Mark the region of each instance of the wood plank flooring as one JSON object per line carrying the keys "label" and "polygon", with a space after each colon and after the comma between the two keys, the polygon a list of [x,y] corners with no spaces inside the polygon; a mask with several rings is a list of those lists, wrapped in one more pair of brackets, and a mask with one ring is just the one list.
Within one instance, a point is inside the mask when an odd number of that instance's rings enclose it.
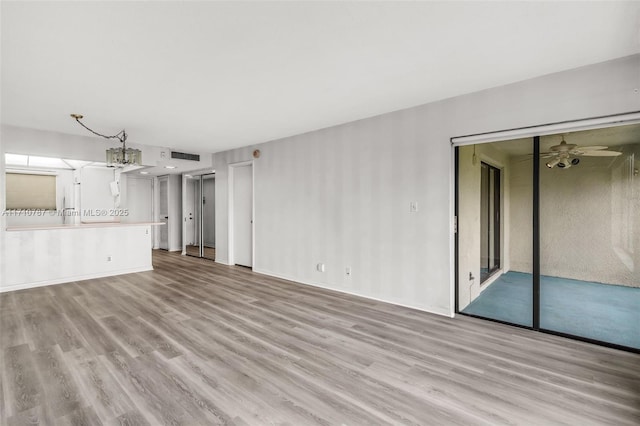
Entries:
{"label": "wood plank flooring", "polygon": [[593,424],[640,425],[640,355],[624,352],[466,317],[451,319],[251,273],[247,268],[229,267],[202,260],[156,250],[153,271],[0,294],[0,425],[215,425],[358,425],[401,424],[416,425],[475,424],[582,425]]}
{"label": "wood plank flooring", "polygon": [[[207,246],[203,247],[204,251],[203,254],[203,258],[209,259],[211,260],[215,260],[215,253],[216,249],[212,247],[208,247]],[[186,254],[193,256],[199,257],[200,253],[200,249],[199,246],[186,245]]]}

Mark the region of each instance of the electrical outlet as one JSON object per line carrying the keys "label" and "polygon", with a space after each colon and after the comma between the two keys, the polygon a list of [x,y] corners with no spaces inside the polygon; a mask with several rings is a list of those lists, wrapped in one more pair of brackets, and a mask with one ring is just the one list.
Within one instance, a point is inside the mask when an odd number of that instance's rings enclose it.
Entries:
{"label": "electrical outlet", "polygon": [[418,202],[416,201],[412,201],[411,203],[410,201],[410,206],[409,211],[412,212],[418,212]]}
{"label": "electrical outlet", "polygon": [[107,262],[111,262],[112,260],[112,256],[107,256]]}
{"label": "electrical outlet", "polygon": [[347,276],[351,276],[352,272],[352,271],[351,267],[346,267],[345,272],[345,273]]}

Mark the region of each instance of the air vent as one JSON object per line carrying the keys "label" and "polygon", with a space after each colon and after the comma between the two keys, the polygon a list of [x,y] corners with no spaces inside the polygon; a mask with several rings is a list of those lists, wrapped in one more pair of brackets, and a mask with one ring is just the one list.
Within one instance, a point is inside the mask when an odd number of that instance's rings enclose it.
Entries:
{"label": "air vent", "polygon": [[196,154],[192,154],[172,151],[171,154],[171,158],[176,159],[187,160],[196,161],[200,161],[200,155]]}

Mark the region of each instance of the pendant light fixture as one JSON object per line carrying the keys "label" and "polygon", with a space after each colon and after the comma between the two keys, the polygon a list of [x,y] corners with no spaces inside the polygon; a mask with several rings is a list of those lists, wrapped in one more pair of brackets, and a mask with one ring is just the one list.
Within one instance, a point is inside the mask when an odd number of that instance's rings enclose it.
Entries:
{"label": "pendant light fixture", "polygon": [[117,139],[122,145],[122,147],[110,148],[106,150],[106,162],[108,167],[123,167],[132,165],[135,166],[141,166],[142,161],[141,156],[141,151],[137,149],[127,148],[126,145],[127,134],[124,129],[116,135],[109,136],[98,133],[88,127],[80,121],[84,116],[80,114],[70,114],[80,125],[95,135],[108,139]]}

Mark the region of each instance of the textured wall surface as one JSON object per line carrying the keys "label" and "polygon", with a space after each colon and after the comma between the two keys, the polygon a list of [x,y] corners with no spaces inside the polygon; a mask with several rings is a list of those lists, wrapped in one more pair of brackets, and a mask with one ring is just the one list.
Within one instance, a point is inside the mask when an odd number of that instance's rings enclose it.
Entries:
{"label": "textured wall surface", "polygon": [[[640,95],[634,90],[640,87],[640,56],[629,57],[551,75],[283,139],[214,155],[216,174],[216,195],[217,259],[224,264],[228,258],[228,164],[252,159],[251,152],[257,146],[263,154],[254,161],[255,181],[255,270],[304,282],[448,315],[453,313],[453,286],[452,207],[453,170],[451,137],[640,110]],[[411,214],[408,204],[418,201],[419,211]],[[326,264],[326,273],[317,272],[315,266],[321,262]],[[352,267],[352,276],[345,275],[345,267]]]}
{"label": "textured wall surface", "polygon": [[[541,168],[540,181],[541,190],[540,194],[541,274],[552,276],[612,284],[640,287],[640,228],[638,224],[640,215],[640,179],[636,176],[633,182],[633,192],[630,201],[633,213],[632,237],[635,242],[635,248],[632,258],[632,267],[616,253],[612,230],[614,218],[612,204],[612,161],[607,158],[583,158],[579,166],[565,170]],[[512,270],[531,273],[531,161],[522,161],[514,158],[513,162],[523,166],[512,167],[512,185],[518,188],[512,199],[517,196],[517,202],[512,202],[511,230],[512,236]],[[639,145],[624,148],[627,155],[634,151],[640,153]]]}

